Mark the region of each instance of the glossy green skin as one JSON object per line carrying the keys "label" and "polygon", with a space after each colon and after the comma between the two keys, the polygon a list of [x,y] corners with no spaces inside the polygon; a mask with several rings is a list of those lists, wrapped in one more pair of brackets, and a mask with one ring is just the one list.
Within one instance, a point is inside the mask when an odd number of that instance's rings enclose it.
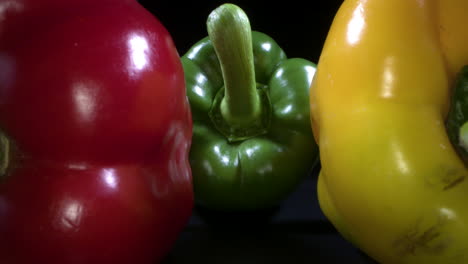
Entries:
{"label": "glossy green skin", "polygon": [[182,58],[186,81],[187,93],[190,103],[194,122],[193,135],[190,157],[196,200],[198,204],[215,210],[232,211],[242,211],[266,208],[276,206],[294,190],[309,173],[318,160],[318,149],[311,130],[309,108],[309,89],[315,70],[315,64],[300,58],[288,59],[283,51],[273,39],[263,33],[252,31],[252,37],[256,80],[258,84],[266,85],[271,104],[271,122],[266,134],[237,142],[229,142],[227,138],[216,129],[208,114],[217,93],[223,86],[223,78],[217,57],[208,37],[195,44]]}

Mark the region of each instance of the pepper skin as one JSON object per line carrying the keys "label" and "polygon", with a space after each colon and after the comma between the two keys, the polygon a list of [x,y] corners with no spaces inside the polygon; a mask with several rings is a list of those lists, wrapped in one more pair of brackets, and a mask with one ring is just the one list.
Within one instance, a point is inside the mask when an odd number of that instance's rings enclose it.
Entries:
{"label": "pepper skin", "polygon": [[2,161],[4,174],[0,178],[0,263],[5,264],[96,264],[101,263],[124,264],[155,264],[166,255],[189,218],[193,207],[193,194],[188,155],[192,132],[192,124],[180,58],[169,34],[160,22],[134,0],[0,0],[0,126],[2,130]]}
{"label": "pepper skin", "polygon": [[194,121],[193,142],[190,153],[190,159],[193,175],[196,202],[202,206],[213,210],[235,212],[271,208],[277,206],[309,173],[319,154],[310,127],[310,113],[308,100],[310,83],[315,72],[315,64],[300,58],[287,59],[284,52],[273,39],[262,33],[251,30],[247,15],[238,7],[231,4],[220,5],[210,14],[207,24],[209,36],[196,43],[182,58],[187,86],[187,92],[191,105]]}
{"label": "pepper skin", "polygon": [[451,99],[451,88],[460,69],[468,63],[467,0],[346,0],[340,8],[332,24],[321,54],[311,89],[311,112],[314,134],[319,145],[322,169],[319,177],[318,190],[320,204],[323,211],[344,237],[380,263],[468,263],[468,207],[466,203],[468,196],[468,172],[465,163],[457,154],[450,142],[444,125]]}

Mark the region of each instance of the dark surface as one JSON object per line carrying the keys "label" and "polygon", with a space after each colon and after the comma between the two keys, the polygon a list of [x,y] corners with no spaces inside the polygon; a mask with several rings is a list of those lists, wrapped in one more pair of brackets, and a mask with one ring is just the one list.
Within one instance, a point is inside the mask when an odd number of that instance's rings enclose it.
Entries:
{"label": "dark surface", "polygon": [[[318,204],[316,190],[317,169],[279,207],[253,214],[220,214],[196,207],[191,219],[163,264],[203,263],[208,264],[251,263],[262,264],[288,263],[365,264],[375,263],[342,238],[322,213]],[[321,1],[320,4],[291,0],[280,2],[243,0],[245,1],[228,1],[241,7],[249,17],[252,29],[267,34],[277,41],[289,57],[301,57],[317,63],[330,25],[342,1],[338,0]],[[171,1],[139,0],[139,2],[159,19],[170,33],[181,56],[196,42],[207,35],[206,24],[207,15],[214,9],[226,1]]]}
{"label": "dark surface", "polygon": [[190,222],[180,236],[173,249],[163,264],[205,263],[209,264],[230,263],[267,263],[271,264],[282,263],[320,263],[333,264],[337,263],[358,264],[368,264],[375,263],[339,235],[334,228],[321,212],[316,195],[316,173],[314,172],[280,207],[255,214],[220,214],[196,208]]}

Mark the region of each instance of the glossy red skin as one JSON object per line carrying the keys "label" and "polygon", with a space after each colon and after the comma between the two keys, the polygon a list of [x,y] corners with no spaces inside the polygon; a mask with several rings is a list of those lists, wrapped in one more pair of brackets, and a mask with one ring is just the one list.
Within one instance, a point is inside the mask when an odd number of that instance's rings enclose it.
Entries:
{"label": "glossy red skin", "polygon": [[161,23],[134,0],[0,0],[0,126],[14,144],[15,148],[7,175],[0,183],[0,264],[26,264],[37,263],[60,264],[100,264],[156,263],[167,254],[190,216],[193,204],[191,173],[187,157],[191,141],[192,123],[189,107],[186,98],[183,71],[175,46],[169,34]]}

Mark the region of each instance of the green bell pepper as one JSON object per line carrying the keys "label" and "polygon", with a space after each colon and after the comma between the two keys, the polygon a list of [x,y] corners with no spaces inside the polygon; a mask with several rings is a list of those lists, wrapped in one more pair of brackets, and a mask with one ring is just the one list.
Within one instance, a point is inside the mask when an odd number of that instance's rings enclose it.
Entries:
{"label": "green bell pepper", "polygon": [[315,70],[316,65],[307,60],[299,58],[288,59],[283,51],[273,39],[262,33],[251,30],[249,21],[242,9],[232,4],[223,4],[209,15],[207,22],[208,36],[197,43],[181,58],[184,69],[188,98],[190,102],[194,124],[190,160],[194,183],[195,197],[198,204],[207,208],[223,211],[246,211],[275,207],[300,184],[309,173],[318,160],[318,150],[311,130],[309,108],[309,89]]}

